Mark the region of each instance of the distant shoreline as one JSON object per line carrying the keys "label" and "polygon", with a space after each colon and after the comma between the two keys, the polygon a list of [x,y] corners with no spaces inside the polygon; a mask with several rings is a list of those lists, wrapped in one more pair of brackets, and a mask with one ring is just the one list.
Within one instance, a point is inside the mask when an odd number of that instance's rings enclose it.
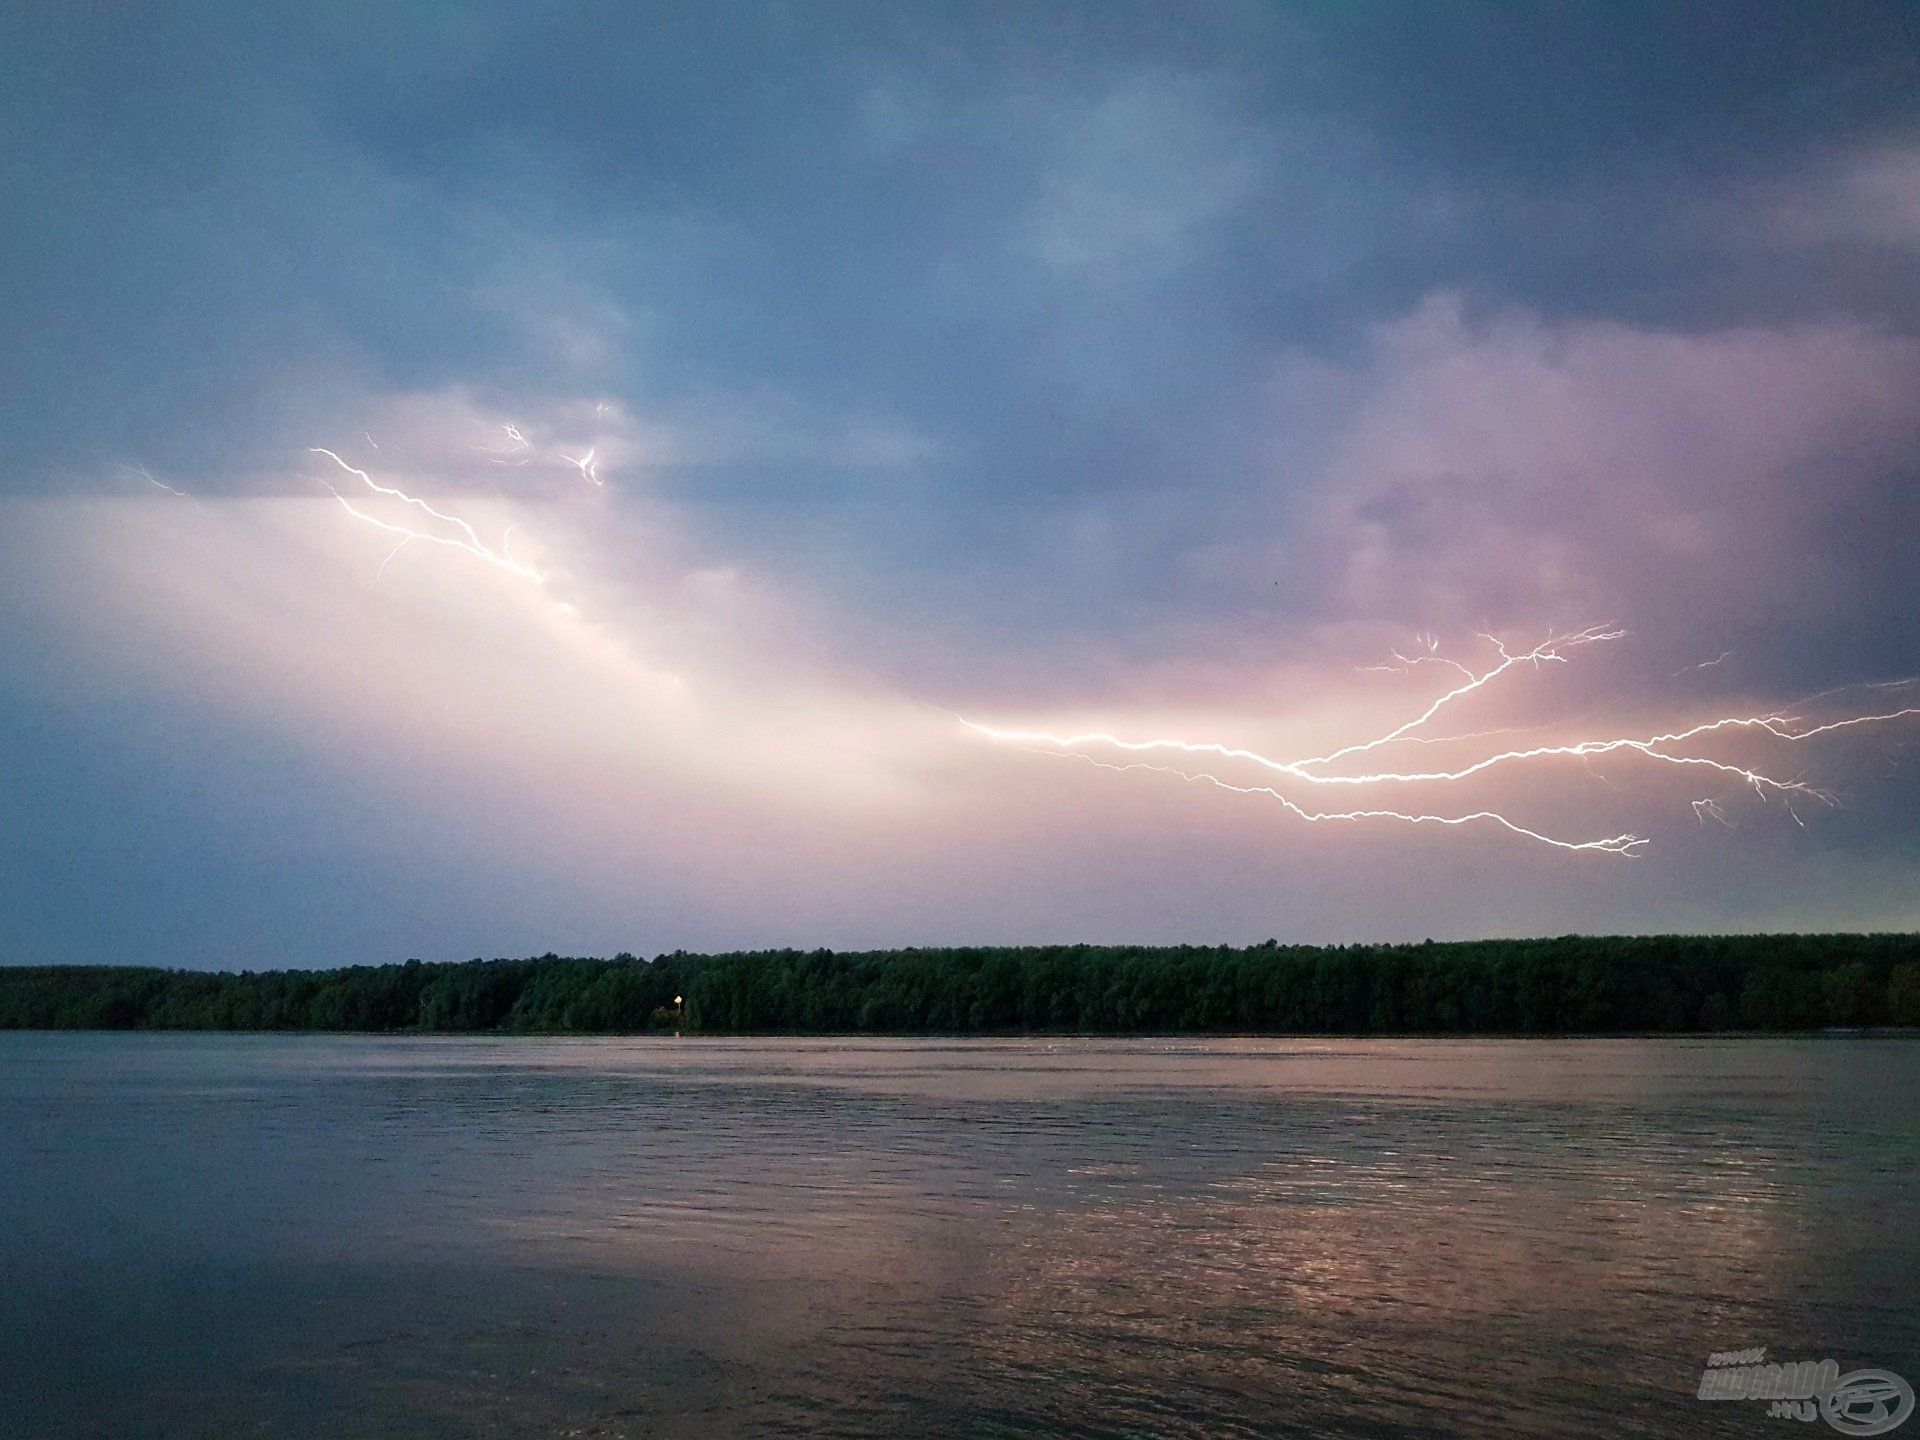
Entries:
{"label": "distant shoreline", "polygon": [[1093,946],[959,947],[847,952],[789,950],[598,959],[560,957],[299,970],[195,971],[126,966],[0,966],[0,1029],[582,1035],[666,1033],[864,1038],[1498,1037],[1873,1032],[1920,1027],[1920,934],[1589,937],[1368,946]]}

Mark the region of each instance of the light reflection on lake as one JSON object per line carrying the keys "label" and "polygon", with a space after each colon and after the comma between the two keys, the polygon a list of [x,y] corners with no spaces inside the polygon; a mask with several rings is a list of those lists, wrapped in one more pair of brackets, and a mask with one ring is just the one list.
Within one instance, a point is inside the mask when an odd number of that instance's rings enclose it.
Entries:
{"label": "light reflection on lake", "polygon": [[0,1035],[0,1432],[42,1435],[1070,1435],[1555,1436],[1767,1433],[1764,1407],[1693,1399],[1706,1353],[1766,1344],[1777,1359],[1832,1357],[1920,1378],[1920,1249],[1913,1240],[1920,1166],[1920,1043],[1881,1038],[1689,1041],[1117,1041],[885,1042]]}

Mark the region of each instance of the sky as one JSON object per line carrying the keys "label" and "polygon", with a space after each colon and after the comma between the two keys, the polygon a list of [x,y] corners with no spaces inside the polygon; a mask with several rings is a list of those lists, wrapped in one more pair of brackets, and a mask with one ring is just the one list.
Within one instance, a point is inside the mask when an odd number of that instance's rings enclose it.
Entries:
{"label": "sky", "polygon": [[1920,8],[1904,5],[1167,5],[1099,4],[20,5],[0,15],[0,960],[259,968],[515,954],[960,943],[1362,941],[1590,932],[1920,928],[1920,565]]}

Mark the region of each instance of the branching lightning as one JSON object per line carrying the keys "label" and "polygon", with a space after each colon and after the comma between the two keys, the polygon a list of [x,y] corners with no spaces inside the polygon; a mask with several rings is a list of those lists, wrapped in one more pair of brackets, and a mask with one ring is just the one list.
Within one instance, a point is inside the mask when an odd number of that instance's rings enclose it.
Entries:
{"label": "branching lightning", "polygon": [[[1729,759],[1698,753],[1696,742],[1746,733],[1794,744],[1843,730],[1920,716],[1920,706],[1908,706],[1813,723],[1785,709],[1761,714],[1723,716],[1657,733],[1615,735],[1497,750],[1470,762],[1446,768],[1386,768],[1355,772],[1328,767],[1400,742],[1439,743],[1412,733],[1458,702],[1520,667],[1565,663],[1573,650],[1620,639],[1626,632],[1614,627],[1592,627],[1572,634],[1554,635],[1526,650],[1513,650],[1495,636],[1481,636],[1495,651],[1497,662],[1478,670],[1438,654],[1438,641],[1424,635],[1412,655],[1393,652],[1394,665],[1360,668],[1409,674],[1427,663],[1451,667],[1464,677],[1409,719],[1369,738],[1357,739],[1319,755],[1284,760],[1243,747],[1176,737],[1129,739],[1104,730],[1064,734],[1041,730],[992,727],[961,718],[966,727],[991,739],[1077,758],[1113,771],[1152,770],[1243,794],[1269,796],[1305,822],[1391,820],[1411,824],[1490,824],[1559,849],[1633,855],[1650,842],[1632,833],[1591,840],[1572,840],[1543,833],[1503,813],[1484,809],[1449,816],[1391,808],[1311,809],[1275,787],[1365,787],[1463,784],[1494,770],[1559,759],[1616,756],[1716,776],[1753,790],[1763,800],[1778,799],[1796,824],[1803,824],[1795,800],[1834,804],[1833,796],[1798,777],[1788,778]],[[1213,773],[1142,762],[1113,765],[1083,753],[1092,746],[1134,754],[1165,752],[1210,756],[1258,768],[1283,778],[1272,785],[1238,784]],[[1691,801],[1695,819],[1731,825],[1716,798]],[[1445,738],[1464,742],[1538,727],[1506,727]],[[1796,703],[1793,711],[1840,691],[1828,691]],[[1873,687],[1841,687],[1891,689],[1909,681]]]}
{"label": "branching lightning", "polygon": [[1690,804],[1697,822],[1704,826],[1707,819],[1711,819],[1728,828],[1732,828],[1732,823],[1726,816],[1715,798],[1694,799]]}
{"label": "branching lightning", "polygon": [[311,453],[327,457],[345,472],[359,480],[368,490],[411,508],[440,523],[442,529],[435,531],[394,522],[361,510],[331,483],[321,480],[349,516],[400,539],[379,568],[381,574],[400,551],[415,542],[423,542],[461,550],[481,560],[539,584],[544,578],[539,572],[513,558],[503,538],[499,549],[487,545],[471,524],[397,488],[376,482],[367,472],[351,465],[331,449],[311,446]]}
{"label": "branching lightning", "polygon": [[[1523,664],[1566,663],[1562,650],[1621,638],[1625,631],[1595,627],[1564,637],[1549,636],[1544,643],[1525,653],[1511,654],[1503,643],[1491,636],[1482,637],[1494,645],[1501,658],[1498,664],[1478,675],[1455,662],[1446,661],[1467,676],[1465,682],[1442,694],[1422,713],[1382,736],[1343,747],[1324,755],[1292,763],[1299,766],[1323,765],[1350,755],[1369,751],[1397,740],[1430,720],[1447,705],[1487,685],[1510,669]],[[1437,649],[1437,642],[1428,637],[1429,653]]]}
{"label": "branching lightning", "polygon": [[574,466],[584,479],[597,486],[604,484],[598,473],[595,448],[589,448],[583,456],[575,457],[562,454],[559,458]]}
{"label": "branching lightning", "polygon": [[475,446],[475,450],[493,463],[500,465],[524,466],[532,456],[533,447],[520,430],[512,424],[500,426],[508,442],[507,446]]}
{"label": "branching lightning", "polygon": [[[540,458],[540,450],[517,425],[505,424],[500,427],[506,441],[504,445],[478,446],[472,447],[491,463],[504,466],[522,467]],[[583,479],[596,486],[604,487],[605,481],[600,472],[597,445],[576,456],[557,451],[549,452],[549,461],[556,459],[574,468]],[[604,412],[604,404],[595,414]]]}
{"label": "branching lightning", "polygon": [[[1920,704],[1903,704],[1887,695],[1920,679],[1836,687],[1776,710],[1718,715],[1638,729],[1583,734],[1585,718],[1469,729],[1431,723],[1520,672],[1567,664],[1583,651],[1624,638],[1618,626],[1593,626],[1521,646],[1481,633],[1490,655],[1474,663],[1443,653],[1439,638],[1423,633],[1410,648],[1389,650],[1390,663],[1355,668],[1417,679],[1435,671],[1436,693],[1397,723],[1352,735],[1320,753],[1283,757],[1216,740],[1179,735],[1132,737],[1105,728],[1070,732],[989,725],[958,717],[975,734],[1050,757],[1073,759],[1110,773],[1152,773],[1272,802],[1303,823],[1388,822],[1438,828],[1488,827],[1555,850],[1634,857],[1652,844],[1647,835],[1629,832],[1591,838],[1560,834],[1507,808],[1481,803],[1436,806],[1431,793],[1471,785],[1504,771],[1554,769],[1572,759],[1596,782],[1620,789],[1593,761],[1610,758],[1655,772],[1683,772],[1722,789],[1687,801],[1698,826],[1733,828],[1726,791],[1748,789],[1801,825],[1800,803],[1836,804],[1835,797],[1798,772],[1747,758],[1758,747],[1796,747],[1819,738],[1920,716]],[[353,484],[320,479],[348,516],[392,538],[375,578],[416,542],[454,549],[544,587],[547,579],[512,552],[512,525],[491,545],[468,520],[379,479],[325,447],[312,447]],[[504,444],[481,452],[501,464],[561,459],[594,486],[603,485],[596,447],[576,456],[537,446],[516,426],[504,425]],[[1868,691],[1888,698],[1836,715],[1835,696]],[[1672,677],[1719,666],[1734,653],[1729,649]],[[1388,799],[1395,787],[1423,787],[1417,798]],[[1167,755],[1204,758],[1201,764],[1159,763]],[[1473,747],[1411,755],[1407,747]],[[146,481],[172,491],[142,468]]]}
{"label": "branching lightning", "polygon": [[1649,843],[1645,838],[1629,834],[1578,842],[1553,837],[1529,828],[1497,812],[1483,810],[1451,816],[1384,809],[1362,809],[1346,811],[1308,810],[1273,787],[1237,785],[1208,772],[1190,772],[1144,762],[1115,765],[1075,752],[1058,752],[1101,768],[1121,772],[1140,770],[1169,774],[1190,781],[1203,782],[1238,794],[1270,796],[1299,819],[1312,822],[1388,819],[1413,824],[1456,826],[1485,822],[1495,824],[1525,838],[1563,850],[1632,854]]}

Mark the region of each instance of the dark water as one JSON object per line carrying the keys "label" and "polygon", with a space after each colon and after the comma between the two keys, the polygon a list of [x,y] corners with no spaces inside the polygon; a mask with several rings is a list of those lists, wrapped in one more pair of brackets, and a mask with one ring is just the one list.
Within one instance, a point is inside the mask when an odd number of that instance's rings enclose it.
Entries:
{"label": "dark water", "polygon": [[1920,1377],[1920,1043],[1887,1039],[1511,1042],[757,1042],[0,1035],[0,1430],[47,1436],[879,1435],[922,1436],[1539,1436],[1835,1433],[1767,1418],[1764,1404],[1693,1399],[1707,1352],[1767,1345],[1774,1359],[1833,1359]]}

